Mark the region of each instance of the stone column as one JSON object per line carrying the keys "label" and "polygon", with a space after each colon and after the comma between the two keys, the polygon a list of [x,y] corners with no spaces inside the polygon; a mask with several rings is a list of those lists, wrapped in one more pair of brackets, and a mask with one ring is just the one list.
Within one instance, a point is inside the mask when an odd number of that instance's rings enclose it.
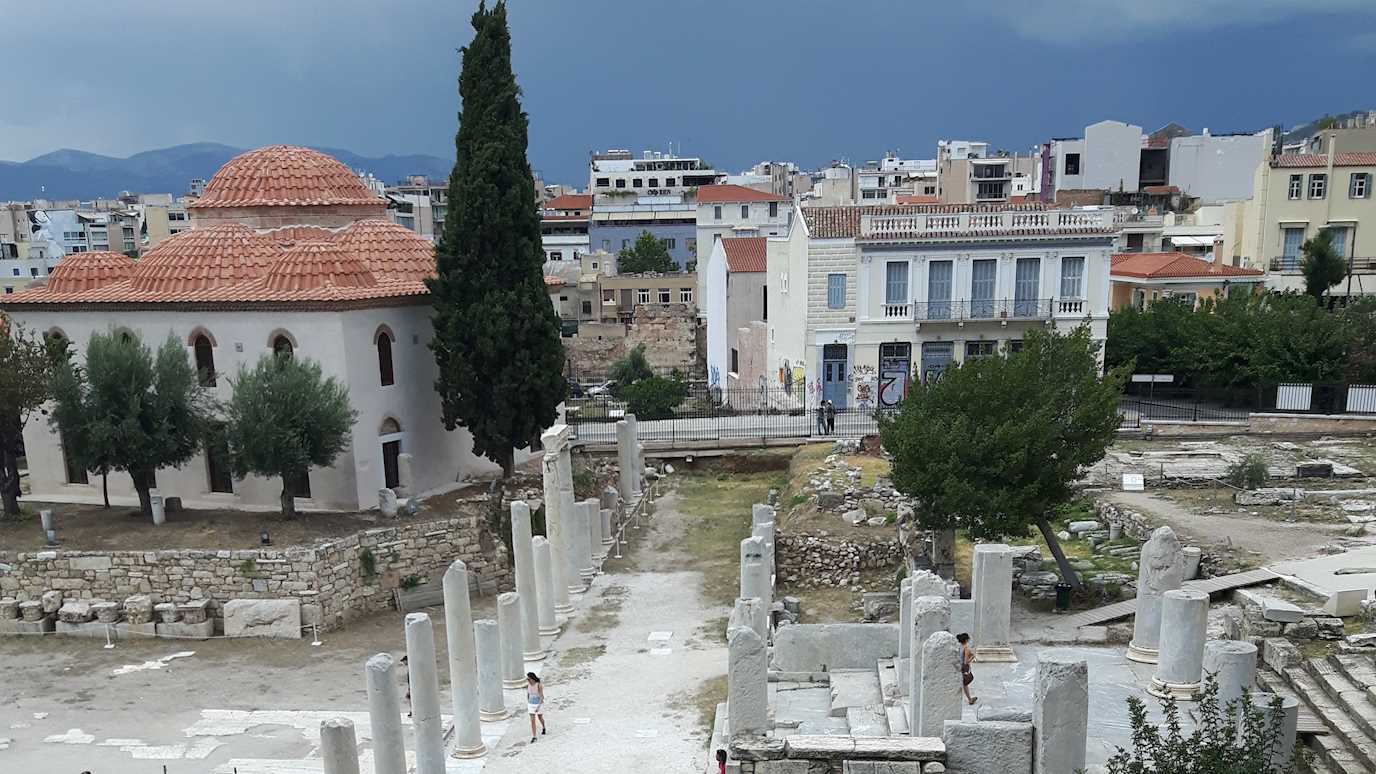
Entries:
{"label": "stone column", "polygon": [[[512,541],[515,566],[515,584],[521,607],[521,636],[523,661],[542,661],[546,655],[540,640],[539,621],[540,589],[537,584],[534,554],[532,544],[531,510],[527,502],[518,501],[511,503],[511,519]],[[549,612],[553,616],[552,604]]]}
{"label": "stone column", "polygon": [[572,463],[570,453],[566,447],[558,457],[557,466],[560,512],[563,523],[562,534],[566,558],[566,568],[567,574],[565,581],[569,593],[574,595],[585,593],[587,589],[583,571],[588,564],[583,557],[585,550],[584,543],[587,533],[575,496],[572,478]]}
{"label": "stone column", "polygon": [[1041,652],[1037,669],[1033,706],[1034,745],[1033,774],[1065,774],[1085,769],[1088,716],[1088,671],[1086,662],[1065,651],[1048,650]]}
{"label": "stone column", "polygon": [[729,616],[727,627],[728,631],[738,626],[745,626],[750,628],[763,640],[768,641],[768,612],[758,598],[737,598],[735,602],[732,611]]}
{"label": "stone column", "polygon": [[409,453],[402,453],[397,456],[398,493],[407,497],[415,497],[420,493],[415,490],[413,467],[413,455]]}
{"label": "stone column", "polygon": [[435,650],[431,620],[426,613],[409,613],[405,620],[405,629],[413,727],[415,735],[415,774],[445,774],[444,731],[441,718]]}
{"label": "stone column", "polygon": [[774,552],[775,532],[774,509],[768,505],[754,504],[752,508],[752,536],[762,538],[765,543],[765,555],[771,576],[775,574],[775,557]]}
{"label": "stone column", "polygon": [[[910,649],[908,682],[910,734],[916,734],[916,719],[921,717],[921,697],[924,667],[923,648],[930,637],[939,632],[947,631],[949,627],[950,613],[949,598],[942,596],[918,596],[913,599],[910,617]],[[915,581],[912,588],[915,594],[918,585]]]}
{"label": "stone column", "polygon": [[511,716],[505,705],[502,678],[502,646],[497,622],[490,619],[482,619],[474,622],[472,631],[476,641],[478,653],[478,683],[480,702],[480,717],[482,721],[497,721]]}
{"label": "stone column", "polygon": [[602,554],[605,556],[609,553],[609,546],[613,545],[614,541],[613,518],[613,509],[604,507],[599,509],[599,516],[601,535]]}
{"label": "stone column", "polygon": [[551,568],[555,589],[554,606],[558,612],[567,614],[574,610],[570,604],[567,582],[565,526],[569,517],[561,511],[562,502],[559,487],[559,461],[565,445],[564,433],[560,431],[564,426],[557,425],[540,436],[545,451],[542,467],[546,534],[551,550]]}
{"label": "stone column", "polygon": [[1133,636],[1127,652],[1127,658],[1142,663],[1157,663],[1161,625],[1161,599],[1165,592],[1180,588],[1183,581],[1184,559],[1178,539],[1170,527],[1164,526],[1155,530],[1141,549]]}
{"label": "stone column", "polygon": [[539,634],[543,636],[554,636],[560,633],[560,628],[557,623],[555,605],[558,589],[563,587],[556,580],[553,564],[551,545],[545,536],[536,536],[530,541],[534,560],[535,582],[538,592],[537,596],[539,620]]}
{"label": "stone column", "polygon": [[455,746],[455,757],[476,757],[485,754],[486,749],[481,737],[479,721],[475,652],[467,564],[456,559],[444,573],[442,583],[445,613]]}
{"label": "stone column", "polygon": [[516,592],[508,592],[498,595],[497,620],[502,644],[502,686],[507,689],[517,689],[523,687],[526,683],[522,641],[521,598]]}
{"label": "stone column", "polygon": [[900,584],[900,620],[898,658],[903,659],[909,658],[911,654],[912,622],[912,583],[911,578],[905,577]]}
{"label": "stone column", "polygon": [[1245,691],[1253,691],[1257,660],[1257,647],[1249,642],[1234,640],[1216,640],[1205,643],[1203,662],[1203,674],[1213,675],[1218,686],[1217,700],[1220,708],[1225,708],[1229,702],[1239,700]]}
{"label": "stone column", "polygon": [[355,730],[353,722],[343,717],[320,721],[321,755],[324,774],[360,774]]}
{"label": "stone column", "polygon": [[963,699],[962,690],[962,675],[960,667],[960,644],[950,632],[938,631],[926,639],[921,650],[922,672],[919,684],[920,703],[916,736],[942,737],[945,720],[961,720]]}
{"label": "stone column", "polygon": [[618,481],[622,500],[628,504],[632,503],[638,498],[640,491],[639,478],[640,474],[636,467],[636,441],[633,428],[625,418],[616,423],[618,462]]}
{"label": "stone column", "polygon": [[975,546],[973,557],[972,592],[975,602],[975,630],[973,634],[976,658],[982,662],[1015,662],[1017,658],[1010,645],[1012,589],[1012,552],[1009,546],[1002,544],[981,544]]}
{"label": "stone column", "polygon": [[576,502],[574,507],[575,519],[571,524],[572,530],[572,541],[574,548],[573,554],[577,564],[580,580],[587,585],[595,577],[596,573],[590,541],[590,525],[595,516],[596,509],[587,501]]}
{"label": "stone column", "polygon": [[380,653],[367,660],[365,670],[374,761],[374,774],[408,774],[405,756],[405,748],[400,717],[401,707],[394,672],[394,663],[390,654]]}
{"label": "stone column", "polygon": [[742,735],[762,736],[769,732],[767,689],[768,664],[765,642],[750,627],[735,627],[728,632],[728,698],[727,707],[728,737],[735,738]]}
{"label": "stone column", "polygon": [[1180,701],[1194,701],[1200,692],[1207,629],[1209,597],[1207,593],[1193,589],[1175,589],[1163,593],[1158,665],[1149,692],[1160,697],[1173,696]]}
{"label": "stone column", "polygon": [[632,458],[634,473],[633,482],[637,493],[643,492],[644,486],[644,474],[646,467],[643,444],[639,441],[638,430],[638,419],[634,413],[627,412],[624,416],[630,431],[630,437],[633,441],[632,446],[633,457]]}
{"label": "stone column", "polygon": [[[1298,708],[1298,699],[1293,696],[1282,696],[1282,702],[1279,711],[1281,715],[1280,732],[1272,749],[1270,760],[1270,770],[1274,772],[1283,771],[1292,758],[1297,734]],[[1250,695],[1252,707],[1261,714],[1262,728],[1269,729],[1275,709],[1270,706],[1276,694],[1264,692],[1259,692]]]}
{"label": "stone column", "polygon": [[607,553],[602,549],[602,532],[600,504],[595,497],[582,502],[588,515],[588,534],[590,558],[595,568],[599,559]]}
{"label": "stone column", "polygon": [[768,567],[764,555],[764,544],[762,539],[755,537],[742,540],[740,546],[741,561],[740,568],[740,598],[759,598],[767,611],[772,606],[773,600]]}

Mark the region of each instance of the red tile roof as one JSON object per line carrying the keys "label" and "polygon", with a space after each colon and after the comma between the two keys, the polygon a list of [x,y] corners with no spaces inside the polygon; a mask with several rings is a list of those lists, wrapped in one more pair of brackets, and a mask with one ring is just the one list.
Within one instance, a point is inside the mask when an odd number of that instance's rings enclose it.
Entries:
{"label": "red tile roof", "polygon": [[312,290],[331,286],[343,288],[358,288],[373,287],[377,285],[377,279],[357,256],[331,242],[301,242],[290,246],[273,264],[261,284],[263,288],[272,291],[295,291]]}
{"label": "red tile roof", "polygon": [[335,236],[334,243],[361,259],[378,278],[417,281],[434,276],[436,270],[433,246],[410,230],[395,223],[378,219],[366,219],[353,223]]}
{"label": "red tile roof", "polygon": [[760,272],[766,271],[766,237],[723,237],[721,241],[726,258],[728,271],[733,273]]}
{"label": "red tile roof", "polygon": [[551,275],[544,275],[544,282],[547,287],[561,286],[565,283],[560,277]]}
{"label": "red tile roof", "polygon": [[940,201],[936,195],[900,195],[896,197],[896,203],[902,205],[918,204],[922,205],[929,204],[936,204]]}
{"label": "red tile roof", "polygon": [[[1271,163],[1272,167],[1289,168],[1321,168],[1327,166],[1327,154],[1281,154],[1273,159]],[[1361,166],[1376,166],[1376,152],[1335,153],[1333,166],[1338,167]]]}
{"label": "red tile roof", "polygon": [[1159,253],[1120,253],[1112,256],[1111,276],[1115,278],[1122,277],[1131,277],[1147,279],[1182,278],[1218,279],[1240,277],[1262,277],[1262,271],[1207,261],[1181,252]]}
{"label": "red tile roof", "polygon": [[223,223],[201,228],[195,228],[173,235],[157,245],[139,260],[131,276],[130,288],[152,299],[162,294],[179,293],[228,286],[255,279],[263,274],[280,251],[274,241],[239,223]]}
{"label": "red tile roof", "polygon": [[357,175],[341,162],[320,152],[297,146],[275,145],[250,151],[233,158],[219,169],[207,184],[203,194],[187,207],[191,211],[225,207],[361,205],[385,206],[385,201],[368,189]]}
{"label": "red tile roof", "polygon": [[1180,189],[1176,186],[1172,185],[1150,185],[1142,188],[1143,192],[1149,195],[1172,195],[1181,193]]}
{"label": "red tile roof", "polygon": [[563,194],[545,203],[542,209],[547,210],[589,210],[593,205],[593,194]]}
{"label": "red tile roof", "polygon": [[136,261],[120,253],[105,251],[92,251],[70,255],[60,260],[47,279],[45,288],[51,292],[72,293],[80,292],[124,279],[133,271]]}
{"label": "red tile roof", "polygon": [[713,184],[699,187],[697,191],[697,202],[710,204],[719,203],[764,202],[780,202],[787,201],[786,197],[763,191],[743,186],[731,184]]}

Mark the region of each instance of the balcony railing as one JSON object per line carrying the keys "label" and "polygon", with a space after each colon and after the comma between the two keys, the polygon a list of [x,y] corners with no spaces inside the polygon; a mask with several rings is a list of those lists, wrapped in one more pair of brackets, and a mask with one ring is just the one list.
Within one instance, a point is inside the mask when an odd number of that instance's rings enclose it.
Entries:
{"label": "balcony railing", "polygon": [[959,300],[918,302],[906,305],[885,305],[886,316],[889,309],[912,309],[913,319],[920,322],[999,320],[1042,320],[1051,318],[1053,309],[1057,309],[1063,304],[1076,304],[1083,305],[1084,301],[1071,301],[1059,302],[1054,299],[978,299],[974,300]]}
{"label": "balcony railing", "polygon": [[889,303],[884,304],[884,318],[891,318],[905,319],[909,317],[911,312],[911,305],[906,303],[899,304]]}
{"label": "balcony railing", "polygon": [[[1302,256],[1283,256],[1273,257],[1268,264],[1271,271],[1286,272],[1302,272]],[[1376,273],[1376,257],[1353,257],[1348,259],[1349,266],[1352,273]]]}
{"label": "balcony railing", "polygon": [[1057,231],[1082,232],[1088,229],[1109,233],[1117,228],[1114,211],[1106,210],[1009,210],[994,212],[967,212],[947,214],[861,215],[861,239],[877,240],[919,239],[959,234],[1004,233],[1053,234]]}

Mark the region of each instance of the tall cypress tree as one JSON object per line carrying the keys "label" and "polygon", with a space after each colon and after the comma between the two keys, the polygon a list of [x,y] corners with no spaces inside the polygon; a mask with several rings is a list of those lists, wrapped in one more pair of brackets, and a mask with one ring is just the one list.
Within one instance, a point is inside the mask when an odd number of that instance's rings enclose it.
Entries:
{"label": "tall cypress tree", "polygon": [[511,474],[514,449],[526,447],[556,419],[556,405],[565,397],[564,352],[557,318],[543,282],[543,256],[531,167],[526,156],[528,119],[522,109],[512,65],[505,1],[498,0],[490,10],[483,1],[471,19],[476,36],[461,52],[459,128],[456,137],[456,164],[449,180],[447,218],[436,249],[437,277],[429,282],[434,306],[432,351],[441,373],[435,387],[441,396],[445,428],[466,427],[474,436],[474,451],[501,465],[505,474]]}

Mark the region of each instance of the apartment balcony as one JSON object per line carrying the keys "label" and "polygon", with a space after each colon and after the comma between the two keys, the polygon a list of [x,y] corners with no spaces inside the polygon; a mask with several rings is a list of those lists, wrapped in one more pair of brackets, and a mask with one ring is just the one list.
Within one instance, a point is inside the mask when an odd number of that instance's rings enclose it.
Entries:
{"label": "apartment balcony", "polygon": [[892,321],[898,320],[925,323],[980,321],[1031,321],[1067,317],[1083,317],[1089,310],[1090,304],[1082,299],[987,299],[914,302],[898,304],[888,302],[882,306],[882,319]]}
{"label": "apartment balcony", "polygon": [[[1271,259],[1269,263],[1269,268],[1271,272],[1292,273],[1302,273],[1302,256],[1278,256]],[[1376,257],[1353,257],[1348,259],[1351,273],[1357,274],[1376,273]]]}
{"label": "apartment balcony", "polygon": [[1053,236],[1060,232],[1068,234],[1102,233],[1111,235],[1118,227],[1113,210],[1009,210],[994,212],[967,212],[946,214],[924,213],[901,215],[880,215],[866,214],[861,216],[860,239],[872,241],[905,241],[956,236],[975,236],[986,235],[1013,236],[1020,235]]}
{"label": "apartment balcony", "polygon": [[1164,216],[1159,214],[1150,215],[1141,213],[1134,213],[1123,210],[1115,210],[1114,215],[1114,222],[1123,232],[1144,232],[1161,231],[1164,227]]}

